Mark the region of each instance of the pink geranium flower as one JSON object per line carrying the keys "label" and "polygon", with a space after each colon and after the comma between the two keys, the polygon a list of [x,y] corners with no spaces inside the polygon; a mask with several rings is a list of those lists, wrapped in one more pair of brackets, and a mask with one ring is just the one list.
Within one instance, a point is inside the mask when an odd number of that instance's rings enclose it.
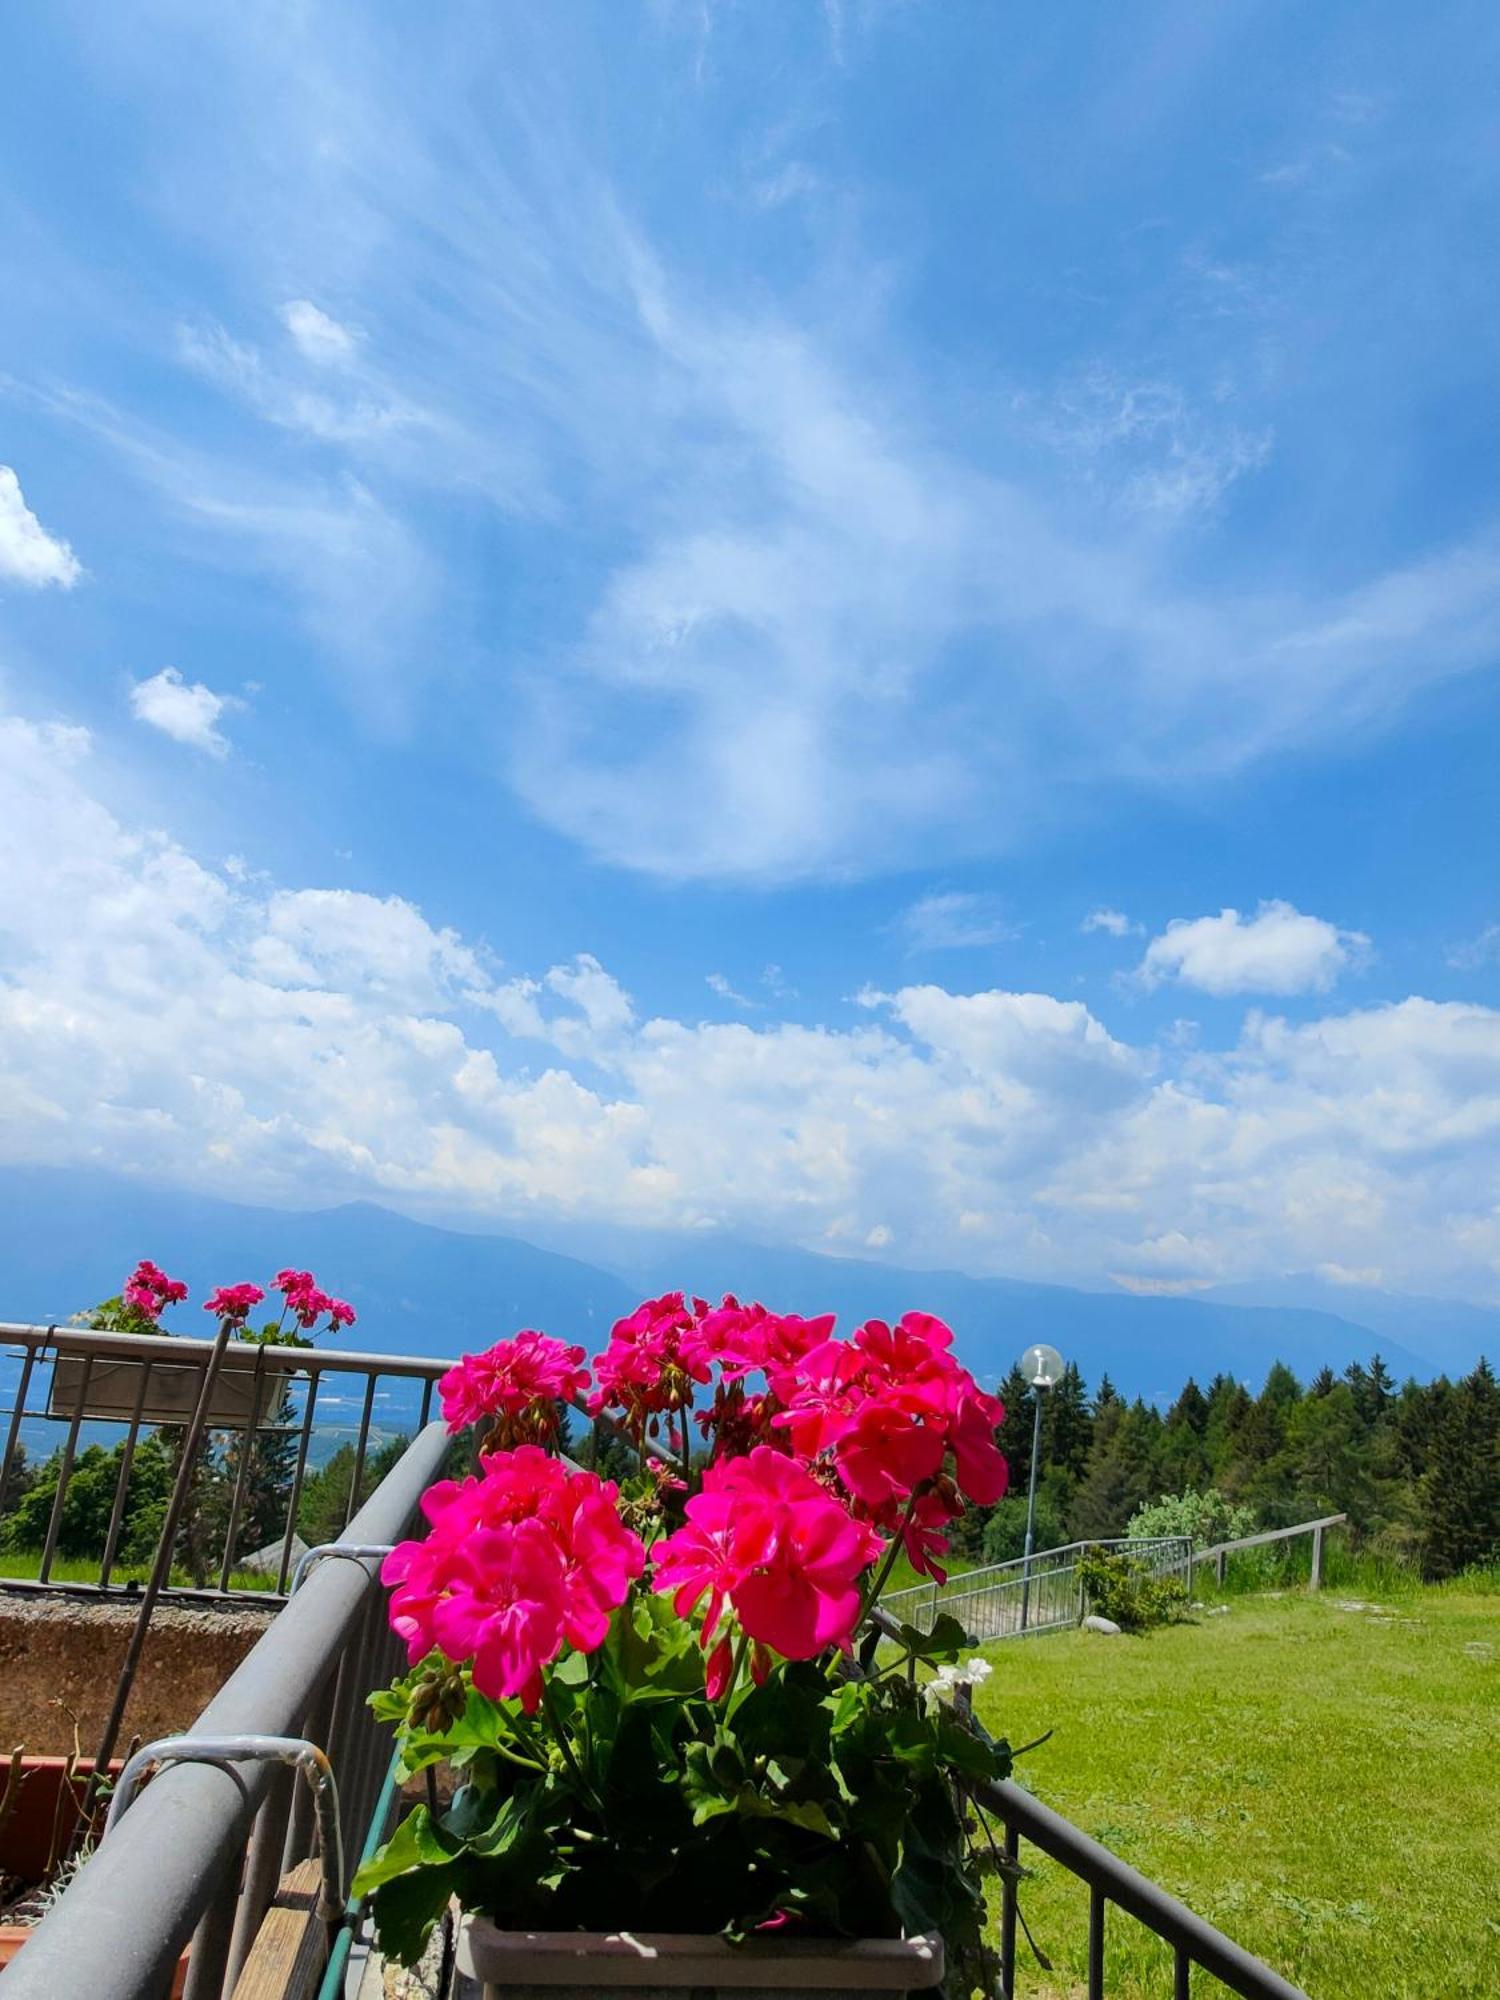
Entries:
{"label": "pink geranium flower", "polygon": [[[951,1354],[952,1331],[934,1315],[909,1311],[895,1327],[874,1319],[858,1329],[850,1343],[830,1340],[772,1376],[772,1387],[788,1407],[772,1421],[789,1434],[794,1452],[808,1461],[827,1456],[864,1513],[887,1531],[901,1530],[914,1567],[937,1575],[936,1557],[947,1545],[941,1528],[962,1510],[959,1492],[984,1505],[1004,1494],[1008,1472],[994,1435],[1004,1416],[1003,1404],[983,1391]],[[951,1456],[956,1473],[949,1490],[937,1498],[935,1489]]]}
{"label": "pink geranium flower", "polygon": [[746,1634],[789,1658],[811,1658],[831,1644],[846,1645],[858,1619],[861,1603],[858,1579],[883,1546],[872,1528],[858,1521],[805,1469],[774,1449],[759,1445],[744,1459],[722,1461],[707,1469],[702,1493],[687,1502],[685,1526],[658,1544],[653,1556],[653,1588],[674,1591],[674,1608],[685,1617],[707,1596],[704,1638],[709,1638],[727,1598]]}
{"label": "pink geranium flower", "polygon": [[220,1287],[210,1294],[202,1308],[220,1319],[242,1326],[252,1309],[264,1300],[265,1294],[261,1288],[251,1283]]}
{"label": "pink geranium flower", "polygon": [[166,1305],[185,1301],[188,1295],[186,1283],[169,1278],[162,1269],[149,1259],[142,1259],[122,1288],[122,1295],[126,1303],[155,1324]]}
{"label": "pink geranium flower", "polygon": [[486,1418],[496,1419],[495,1444],[502,1448],[525,1442],[547,1443],[559,1430],[558,1403],[573,1403],[590,1382],[582,1347],[570,1346],[536,1330],[524,1329],[512,1338],[500,1341],[482,1354],[465,1356],[439,1379],[439,1392],[447,1428],[454,1433]]}
{"label": "pink geranium flower", "polygon": [[273,1281],[274,1288],[284,1294],[285,1310],[290,1310],[303,1330],[309,1332],[326,1313],[331,1329],[353,1324],[355,1316],[352,1308],[342,1301],[336,1301],[321,1289],[310,1272],[285,1269],[277,1273]]}
{"label": "pink geranium flower", "polygon": [[457,1663],[472,1662],[474,1686],[493,1700],[518,1696],[529,1713],[540,1701],[543,1671],[566,1642],[587,1653],[603,1642],[611,1614],[644,1568],[644,1546],[618,1517],[615,1485],[587,1472],[571,1473],[533,1444],[488,1455],[479,1477],[438,1483],[422,1500],[432,1530],[425,1540],[401,1543],[383,1563],[382,1578],[392,1586],[391,1626],[405,1641],[413,1665],[436,1647]]}

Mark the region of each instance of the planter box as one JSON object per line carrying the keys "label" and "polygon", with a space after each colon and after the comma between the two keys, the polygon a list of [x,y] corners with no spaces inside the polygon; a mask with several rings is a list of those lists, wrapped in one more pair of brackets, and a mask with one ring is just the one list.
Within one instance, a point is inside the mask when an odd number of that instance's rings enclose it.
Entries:
{"label": "planter box", "polygon": [[[0,1833],[0,1874],[31,1884],[43,1877],[54,1846],[63,1850],[70,1844],[78,1824],[77,1804],[86,1783],[86,1772],[76,1775],[70,1787],[66,1775],[69,1760],[59,1756],[25,1756],[18,1775],[19,1793]],[[30,1937],[31,1925],[17,1923],[0,1923],[0,1971],[9,1964]],[[177,1964],[171,1989],[172,2000],[178,2000],[184,1989],[188,1960],[186,1951]],[[116,1759],[109,1768],[117,1776],[122,1763]]]}
{"label": "planter box", "polygon": [[[30,1937],[30,1926],[0,1924],[0,1972],[10,1963]],[[169,2000],[180,2000],[185,1990],[190,1954],[185,1950],[181,1955],[174,1969]]]}
{"label": "planter box", "polygon": [[[90,1764],[79,1767],[70,1786],[66,1774],[70,1760],[61,1756],[23,1756],[18,1777],[19,1790],[13,1804],[7,1797],[7,1816],[0,1830],[0,1872],[31,1884],[44,1876],[54,1847],[66,1852],[78,1827],[78,1806],[86,1786]],[[115,1759],[109,1768],[117,1776],[123,1764]],[[0,1764],[0,1789],[4,1786],[5,1767]]]}
{"label": "planter box", "polygon": [[686,1992],[701,2000],[722,1994],[737,2000],[789,2000],[789,1996],[817,1996],[817,2000],[879,2000],[936,1986],[944,1974],[942,1940],[924,1937],[903,1940],[755,1939],[736,1947],[718,1937],[671,1933],[518,1932],[502,1929],[485,1919],[468,1915],[461,1924],[457,1958],[459,1970],[476,1984],[484,2000],[591,2000],[602,1992],[629,1991],[636,2000],[678,2000]]}
{"label": "planter box", "polygon": [[[71,1354],[55,1361],[47,1410],[50,1417],[70,1420],[76,1417],[131,1422],[145,1369],[151,1369],[140,1417],[143,1424],[186,1424],[192,1416],[202,1380],[202,1366],[156,1361],[94,1358],[84,1396],[85,1359]],[[263,1424],[286,1378],[280,1374],[258,1373],[253,1364],[225,1362],[215,1380],[206,1422],[213,1429],[242,1429]]]}

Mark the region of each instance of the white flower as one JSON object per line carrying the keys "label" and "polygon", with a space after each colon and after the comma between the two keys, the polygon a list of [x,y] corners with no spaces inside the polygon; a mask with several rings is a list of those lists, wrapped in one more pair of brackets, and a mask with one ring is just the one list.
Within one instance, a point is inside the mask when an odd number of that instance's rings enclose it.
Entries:
{"label": "white flower", "polygon": [[975,1656],[965,1662],[945,1665],[939,1668],[924,1688],[924,1699],[929,1709],[934,1708],[940,1700],[951,1699],[960,1687],[974,1688],[988,1679],[993,1671],[991,1663],[979,1656]]}

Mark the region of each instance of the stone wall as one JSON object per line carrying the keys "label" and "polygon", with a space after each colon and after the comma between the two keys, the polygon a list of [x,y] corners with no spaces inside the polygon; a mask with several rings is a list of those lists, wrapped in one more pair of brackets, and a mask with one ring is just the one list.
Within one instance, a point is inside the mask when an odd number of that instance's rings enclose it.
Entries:
{"label": "stone wall", "polygon": [[[0,1755],[21,1743],[30,1754],[67,1754],[73,1747],[73,1714],[85,1756],[92,1753],[105,1720],[138,1608],[127,1598],[106,1602],[0,1588]],[[182,1731],[192,1723],[265,1629],[275,1607],[192,1607],[158,1604],[124,1725],[121,1749],[134,1734],[144,1739]]]}

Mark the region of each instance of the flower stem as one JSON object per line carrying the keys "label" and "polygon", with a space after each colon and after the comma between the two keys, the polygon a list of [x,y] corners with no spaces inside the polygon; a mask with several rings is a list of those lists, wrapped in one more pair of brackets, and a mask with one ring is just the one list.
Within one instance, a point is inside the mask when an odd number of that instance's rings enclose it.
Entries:
{"label": "flower stem", "polygon": [[884,1560],[861,1607],[861,1619],[865,1618],[874,1607],[892,1571],[904,1544],[904,1534],[914,1514],[918,1494],[915,1489],[908,1500],[904,1514],[893,1536]]}
{"label": "flower stem", "polygon": [[564,1759],[580,1789],[596,1807],[602,1810],[602,1805],[578,1761],[555,1706],[551,1689],[544,1680],[542,1687],[542,1710],[550,1730],[562,1753]]}
{"label": "flower stem", "polygon": [[689,1428],[692,1411],[692,1401],[690,1395],[679,1414],[682,1427],[682,1448],[681,1452],[683,1475],[686,1488],[690,1491],[692,1474],[690,1432]]}

